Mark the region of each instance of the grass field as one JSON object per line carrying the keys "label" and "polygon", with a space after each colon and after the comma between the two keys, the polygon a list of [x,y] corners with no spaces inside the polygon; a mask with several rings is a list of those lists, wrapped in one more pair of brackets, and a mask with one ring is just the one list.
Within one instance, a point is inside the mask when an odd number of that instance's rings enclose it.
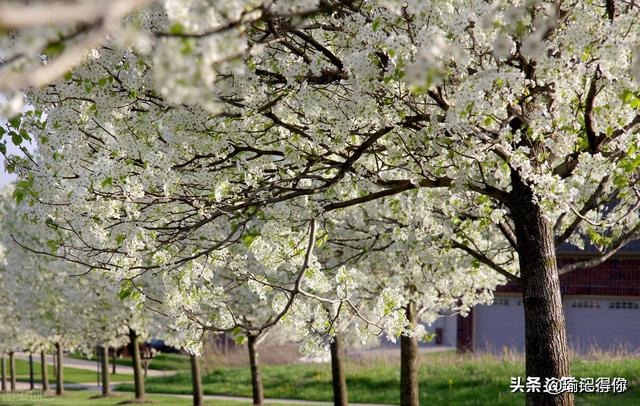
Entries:
{"label": "grass field", "polygon": [[[32,406],[30,405],[73,406],[83,405],[90,406],[108,406],[121,405],[128,400],[132,400],[132,396],[123,394],[117,394],[113,397],[109,398],[96,398],[97,392],[75,391],[67,391],[65,395],[61,397],[51,397],[41,398],[38,394],[29,396],[27,393],[19,393],[15,395],[7,394],[0,394],[0,406]],[[157,406],[187,406],[192,405],[192,400],[187,398],[180,398],[165,396],[149,395],[147,397],[150,405]],[[225,401],[216,400],[212,401],[206,401],[204,405],[213,406],[250,406],[252,403],[240,401]],[[286,406],[284,405],[270,405],[273,406]]]}
{"label": "grass field", "polygon": [[[454,353],[439,354],[422,354],[420,361],[420,404],[434,406],[463,405],[509,405],[524,404],[524,394],[511,394],[509,387],[511,376],[524,376],[524,361],[518,357],[498,358],[487,356],[461,356]],[[264,366],[262,370],[266,396],[270,398],[283,398],[330,401],[332,397],[330,368],[328,364],[313,365],[307,364],[292,365]],[[347,361],[346,368],[349,397],[350,402],[399,404],[399,375],[397,360]],[[640,405],[640,391],[637,386],[640,381],[640,359],[621,359],[609,360],[575,361],[572,365],[572,372],[575,377],[625,377],[629,382],[629,391],[621,395],[605,394],[577,395],[577,405],[598,405],[635,406]],[[221,368],[203,376],[204,391],[208,394],[221,394],[241,396],[251,396],[250,372],[248,368]],[[180,393],[191,393],[190,374],[181,373],[174,376],[147,379],[147,392]],[[132,391],[132,385],[122,384],[119,388]]]}
{"label": "grass field", "polygon": [[[190,360],[188,356],[181,354],[166,354],[159,354],[149,362],[149,369],[162,370],[184,371],[190,369]],[[127,357],[116,359],[116,365],[129,366],[133,365],[131,359]],[[68,356],[78,359],[95,360],[95,357],[88,357],[79,353],[71,354]],[[111,357],[108,361],[111,362]]]}
{"label": "grass field", "polygon": [[[87,370],[69,367],[64,367],[64,379],[65,383],[96,383],[96,371]],[[29,369],[27,361],[16,359],[16,377],[18,381],[29,381]],[[110,375],[112,382],[119,382],[130,381],[133,379],[131,375],[121,374],[114,375]],[[34,362],[34,380],[39,383],[41,380],[41,370],[40,363]],[[55,377],[54,370],[52,365],[48,365],[48,376],[50,384],[55,382]]]}

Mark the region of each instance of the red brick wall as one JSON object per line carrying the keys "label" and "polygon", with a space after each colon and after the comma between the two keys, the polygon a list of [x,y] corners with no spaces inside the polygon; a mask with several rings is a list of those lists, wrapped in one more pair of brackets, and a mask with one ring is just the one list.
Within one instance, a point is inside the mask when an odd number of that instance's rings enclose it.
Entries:
{"label": "red brick wall", "polygon": [[[640,296],[640,258],[634,257],[619,257],[614,259],[610,259],[604,263],[589,269],[576,270],[560,277],[562,295],[590,295],[625,296]],[[512,282],[500,287],[495,292],[520,292],[521,290],[517,283]],[[560,266],[586,259],[583,257],[574,257],[563,255],[558,261]]]}

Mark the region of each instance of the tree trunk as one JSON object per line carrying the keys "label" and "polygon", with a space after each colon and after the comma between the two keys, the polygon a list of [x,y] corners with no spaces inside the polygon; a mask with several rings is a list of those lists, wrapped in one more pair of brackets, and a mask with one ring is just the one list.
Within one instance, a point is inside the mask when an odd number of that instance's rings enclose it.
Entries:
{"label": "tree trunk", "polygon": [[116,352],[117,352],[116,348],[113,348],[112,359],[112,374],[116,375]]}
{"label": "tree trunk", "polygon": [[129,335],[133,368],[134,370],[135,394],[136,400],[140,401],[144,401],[145,394],[144,385],[144,379],[142,369],[139,345],[139,341],[137,333],[133,329],[129,329]]}
{"label": "tree trunk", "polygon": [[346,380],[343,369],[343,365],[340,336],[336,335],[330,345],[332,378],[333,392],[334,406],[348,406],[348,397]]}
{"label": "tree trunk", "polygon": [[15,359],[15,354],[13,351],[9,353],[9,359],[10,381],[10,388],[11,392],[15,392],[16,388],[16,380]]}
{"label": "tree trunk", "polygon": [[47,392],[49,390],[48,373],[48,366],[46,360],[46,355],[45,351],[41,351],[40,355],[41,361],[42,386],[42,388],[43,392]]}
{"label": "tree trunk", "polygon": [[101,365],[101,372],[102,394],[105,398],[111,395],[110,381],[109,372],[109,355],[108,346],[104,345],[100,347]]}
{"label": "tree trunk", "polygon": [[7,389],[7,385],[6,364],[6,359],[5,355],[2,355],[1,360],[1,389],[3,393],[5,393]]}
{"label": "tree trunk", "polygon": [[[512,176],[511,208],[514,222],[523,294],[523,303],[525,319],[526,376],[540,378],[543,385],[546,378],[570,376],[570,371],[564,318],[552,227],[544,217],[541,208],[535,203],[532,191],[520,178],[518,174],[513,171]],[[555,395],[541,392],[526,393],[526,405],[531,406],[537,405],[554,406],[573,406],[573,396],[569,392]]]}
{"label": "tree trunk", "polygon": [[64,382],[63,359],[63,345],[58,341],[55,345],[56,351],[56,395],[64,395]]}
{"label": "tree trunk", "polygon": [[202,386],[200,369],[197,356],[193,354],[190,355],[191,365],[192,378],[193,396],[193,406],[203,406],[203,391]]}
{"label": "tree trunk", "polygon": [[35,386],[34,379],[34,370],[33,357],[32,353],[29,353],[28,361],[29,365],[29,376],[30,390],[34,390]]}
{"label": "tree trunk", "polygon": [[264,393],[261,375],[259,365],[259,354],[257,353],[256,346],[257,336],[249,334],[248,339],[248,347],[249,353],[252,383],[253,397],[253,406],[263,406],[264,402]]}
{"label": "tree trunk", "polygon": [[[401,392],[401,406],[419,406],[419,392],[417,367],[418,347],[417,338],[414,336],[401,335],[401,376],[400,380]],[[407,318],[410,323],[415,325],[417,322],[417,312],[415,303],[411,302],[405,308]]]}

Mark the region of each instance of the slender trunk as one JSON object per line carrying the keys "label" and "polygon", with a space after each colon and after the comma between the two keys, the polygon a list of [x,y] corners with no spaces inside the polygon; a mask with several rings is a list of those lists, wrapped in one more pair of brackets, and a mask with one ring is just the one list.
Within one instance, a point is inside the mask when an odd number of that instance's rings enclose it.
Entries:
{"label": "slender trunk", "polygon": [[348,406],[348,397],[346,379],[344,374],[343,365],[340,336],[336,335],[330,345],[332,378],[333,392],[334,406]]}
{"label": "slender trunk", "polygon": [[101,362],[101,375],[102,391],[102,395],[106,397],[111,395],[110,383],[109,370],[109,361],[108,346],[104,345],[100,346]]}
{"label": "slender trunk", "polygon": [[6,359],[5,355],[2,355],[1,360],[1,389],[3,393],[6,392],[7,388],[6,364]]}
{"label": "slender trunk", "polygon": [[140,401],[144,401],[145,394],[144,385],[144,379],[142,369],[139,345],[139,339],[137,334],[134,329],[129,329],[129,335],[131,350],[132,361],[134,373],[135,391],[135,396],[136,400]]}
{"label": "slender trunk", "polygon": [[202,386],[200,369],[197,356],[193,354],[190,355],[191,365],[192,378],[193,396],[193,406],[203,406],[203,391]]}
{"label": "slender trunk", "polygon": [[263,406],[264,402],[264,393],[261,375],[259,365],[259,355],[257,352],[256,346],[257,336],[249,334],[248,339],[248,346],[251,372],[253,395],[253,406]]}
{"label": "slender trunk", "polygon": [[40,355],[41,361],[42,386],[43,393],[49,390],[48,373],[48,371],[46,359],[46,355],[45,351],[41,351]]}
{"label": "slender trunk", "polygon": [[16,389],[16,381],[15,360],[15,354],[13,351],[9,353],[9,359],[10,381],[10,389],[13,393]]}
{"label": "slender trunk", "polygon": [[63,348],[62,343],[58,342],[55,344],[56,352],[56,395],[64,395],[64,382],[63,359]]}
{"label": "slender trunk", "polygon": [[[570,375],[565,325],[557,267],[552,227],[544,217],[541,208],[535,203],[532,191],[514,171],[512,178],[513,189],[511,193],[512,209],[519,259],[525,319],[525,335],[526,375],[530,377],[539,377],[544,384],[546,378],[560,378]],[[552,394],[542,392],[527,392],[526,401],[527,406],[541,405],[550,406],[573,406],[573,397],[570,393]]]}
{"label": "slender trunk", "polygon": [[112,374],[116,375],[116,348],[113,348],[112,357]]}
{"label": "slender trunk", "polygon": [[34,370],[33,357],[32,353],[29,353],[28,361],[29,365],[29,376],[30,390],[34,390],[35,385],[34,384]]}
{"label": "slender trunk", "polygon": [[[419,406],[419,392],[417,367],[418,347],[417,338],[414,336],[401,335],[401,376],[400,380],[401,392],[401,406]],[[411,302],[405,308],[407,320],[414,326],[417,322],[417,312],[415,303]]]}

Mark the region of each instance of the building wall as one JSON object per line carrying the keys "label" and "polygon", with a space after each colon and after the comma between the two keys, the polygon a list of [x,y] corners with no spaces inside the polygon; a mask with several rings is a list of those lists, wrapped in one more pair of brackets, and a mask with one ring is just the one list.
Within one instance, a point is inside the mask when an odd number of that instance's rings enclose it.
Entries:
{"label": "building wall", "polygon": [[[618,256],[592,268],[577,270],[560,276],[561,295],[584,295],[640,297],[640,256],[631,254]],[[470,351],[473,347],[473,310],[466,319],[458,315],[457,342],[458,351]],[[558,259],[559,266],[585,260],[588,256],[577,254],[561,254]],[[495,293],[521,293],[521,287],[515,282],[511,282],[498,288]]]}

